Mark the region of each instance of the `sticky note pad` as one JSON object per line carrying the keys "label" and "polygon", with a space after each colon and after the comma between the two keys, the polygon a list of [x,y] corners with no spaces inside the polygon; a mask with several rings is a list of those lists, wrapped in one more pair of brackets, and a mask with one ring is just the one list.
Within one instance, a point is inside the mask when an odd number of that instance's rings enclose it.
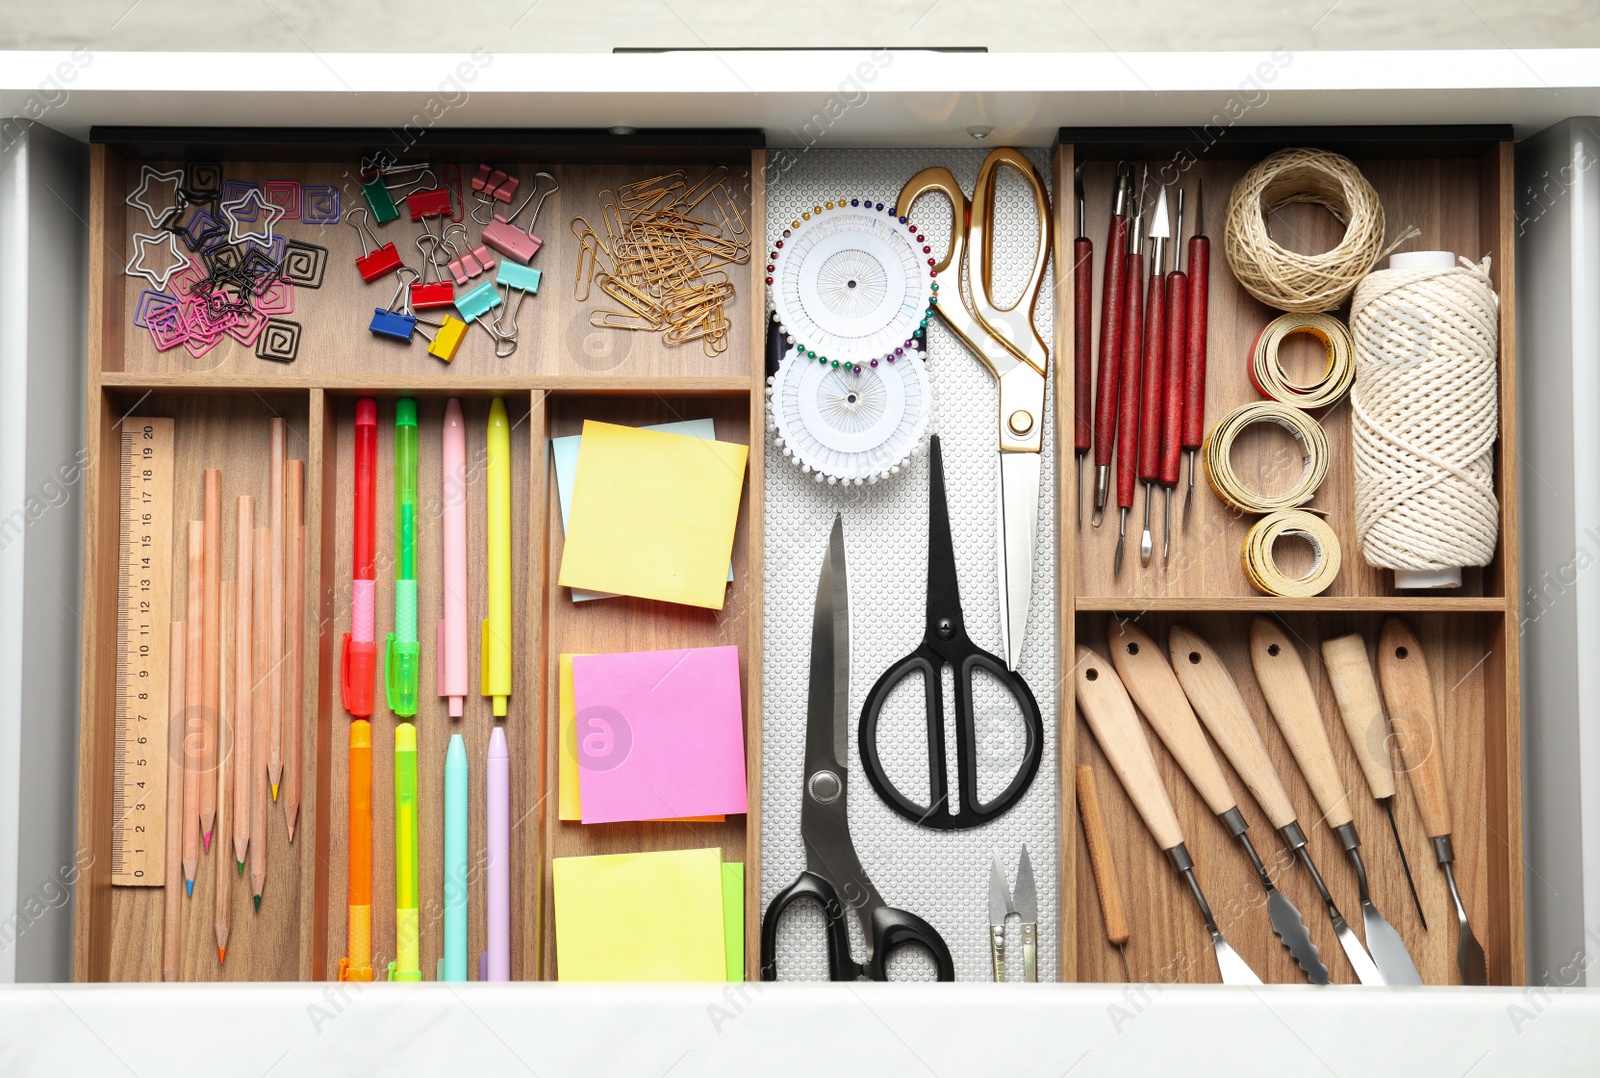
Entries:
{"label": "sticky note pad", "polygon": [[585,422],[559,580],[561,585],[721,610],[727,594],[726,568],[730,560],[748,454],[748,446],[590,421]]}
{"label": "sticky note pad", "polygon": [[744,977],[744,864],[739,862],[722,863],[723,910],[725,942],[726,976],[727,981],[742,981]]}
{"label": "sticky note pad", "polygon": [[721,849],[691,850],[552,859],[558,977],[562,981],[724,981],[727,977],[727,944]]}
{"label": "sticky note pad", "polygon": [[[564,533],[569,525],[573,489],[575,485],[582,435],[571,435],[550,440]],[[715,439],[714,421],[706,418],[645,426],[641,429],[686,435],[707,440]],[[568,590],[574,602],[614,597],[614,593],[574,588]],[[727,577],[730,583],[734,578],[733,566],[730,560]]]}
{"label": "sticky note pad", "polygon": [[573,700],[577,737],[581,815],[586,824],[665,819],[748,811],[738,647],[725,647],[580,656],[573,658]]}
{"label": "sticky note pad", "polygon": [[[558,762],[558,819],[565,821],[582,821],[580,793],[580,770],[578,762],[578,739],[579,735],[573,698],[572,655],[562,654],[558,656],[558,717],[560,736],[560,752]],[[678,818],[675,822],[723,822],[725,816],[718,814]],[[604,734],[604,728],[587,732]]]}

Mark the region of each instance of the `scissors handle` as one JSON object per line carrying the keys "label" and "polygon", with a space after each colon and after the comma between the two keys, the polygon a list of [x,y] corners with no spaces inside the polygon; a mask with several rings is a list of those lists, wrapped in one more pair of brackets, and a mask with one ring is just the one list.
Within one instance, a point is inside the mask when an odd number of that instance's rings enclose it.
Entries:
{"label": "scissors handle", "polygon": [[825,919],[825,934],[830,981],[849,981],[864,978],[886,982],[888,955],[903,947],[918,946],[927,951],[934,962],[939,981],[954,981],[953,960],[947,945],[937,931],[923,919],[905,910],[878,905],[870,914],[871,956],[866,964],[858,964],[851,958],[844,908],[833,885],[825,877],[805,869],[791,885],[773,898],[763,919],[761,949],[761,976],[763,981],[777,981],[777,929],[784,912],[798,900],[814,900],[821,906]]}
{"label": "scissors handle", "polygon": [[761,954],[761,977],[763,981],[775,981],[777,977],[777,929],[782,916],[793,903],[802,900],[813,900],[821,906],[825,921],[825,934],[830,981],[858,980],[863,970],[850,956],[848,929],[845,920],[845,910],[833,885],[819,874],[804,869],[790,886],[777,894],[767,908],[762,925]]}
{"label": "scissors handle", "polygon": [[[864,771],[875,791],[899,815],[929,829],[954,830],[976,827],[1004,813],[1022,797],[1035,777],[1043,754],[1043,719],[1028,684],[995,657],[962,637],[943,655],[927,642],[883,673],[866,697],[858,733]],[[928,741],[929,803],[920,805],[897,789],[887,776],[878,751],[878,726],[883,707],[895,688],[914,673],[921,673],[924,688]],[[979,802],[975,713],[973,705],[973,680],[979,668],[991,674],[1015,700],[1022,713],[1025,742],[1022,764],[1005,789],[988,803]],[[956,751],[959,796],[953,812],[949,791],[941,670],[948,664],[955,671]]]}
{"label": "scissors handle", "polygon": [[[1032,162],[1016,149],[1003,147],[993,150],[981,165],[970,206],[966,276],[968,296],[976,319],[1017,358],[1031,365],[1041,377],[1047,374],[1049,348],[1034,325],[1034,312],[1042,289],[1051,247],[1053,230],[1049,197],[1043,181]],[[1034,259],[1026,284],[1017,301],[1007,308],[998,307],[993,298],[993,279],[996,199],[995,192],[1000,168],[1011,168],[1027,182],[1035,202],[1037,236]]]}

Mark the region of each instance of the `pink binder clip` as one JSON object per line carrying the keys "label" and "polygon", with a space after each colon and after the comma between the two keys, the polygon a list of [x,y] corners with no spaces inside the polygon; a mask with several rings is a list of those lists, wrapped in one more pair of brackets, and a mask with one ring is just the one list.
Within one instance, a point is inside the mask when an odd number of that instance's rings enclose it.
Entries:
{"label": "pink binder clip", "polygon": [[509,203],[514,197],[521,182],[518,178],[485,163],[480,165],[471,182],[475,205],[472,218],[480,225],[488,224],[496,202]]}
{"label": "pink binder clip", "polygon": [[[545,199],[560,188],[555,178],[547,172],[536,172],[534,182],[526,198],[508,217],[495,216],[483,230],[482,243],[504,256],[526,264],[530,262],[542,244],[542,240],[531,233]],[[512,223],[536,196],[540,195],[526,230]],[[549,180],[549,186],[541,192],[540,178]]]}

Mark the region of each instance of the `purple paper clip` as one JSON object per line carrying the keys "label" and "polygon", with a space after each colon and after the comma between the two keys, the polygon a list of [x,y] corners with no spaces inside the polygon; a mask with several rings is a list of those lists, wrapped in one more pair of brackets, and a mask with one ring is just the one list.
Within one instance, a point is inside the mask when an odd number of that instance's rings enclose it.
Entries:
{"label": "purple paper clip", "polygon": [[147,328],[147,318],[154,309],[178,306],[179,300],[175,295],[146,288],[141,294],[137,303],[133,321],[135,326],[142,328]]}
{"label": "purple paper clip", "polygon": [[[220,202],[236,202],[251,191],[260,192],[260,186],[252,182],[233,180],[225,180],[222,186]],[[259,213],[259,207],[250,211],[248,217],[242,212],[236,212],[232,214],[235,220],[247,223],[254,223]],[[242,210],[248,208],[248,204],[243,204],[238,208]],[[261,199],[261,204],[265,205],[265,200]]]}
{"label": "purple paper clip", "polygon": [[[547,172],[537,172],[527,197],[508,217],[503,218],[497,214],[485,227],[482,234],[482,243],[506,257],[525,263],[530,262],[542,244],[542,240],[531,233],[546,199],[560,187],[555,178]],[[512,223],[536,196],[540,196],[526,230]],[[551,185],[540,194],[539,178],[549,179]]]}
{"label": "purple paper clip", "polygon": [[340,223],[342,214],[340,193],[338,187],[322,185],[303,185],[301,189],[301,222],[307,224],[327,225]]}
{"label": "purple paper clip", "polygon": [[188,332],[184,322],[183,311],[179,305],[152,308],[148,313],[146,326],[157,350],[165,351],[182,343]]}
{"label": "purple paper clip", "polygon": [[279,180],[263,183],[263,192],[268,202],[281,208],[284,220],[297,221],[301,219],[302,199],[302,189],[299,181],[289,180]]}

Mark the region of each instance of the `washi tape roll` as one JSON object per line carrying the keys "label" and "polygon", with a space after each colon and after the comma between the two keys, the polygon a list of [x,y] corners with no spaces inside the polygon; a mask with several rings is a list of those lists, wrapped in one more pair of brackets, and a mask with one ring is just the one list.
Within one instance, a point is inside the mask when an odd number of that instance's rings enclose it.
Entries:
{"label": "washi tape roll", "polygon": [[[1326,476],[1330,453],[1326,434],[1319,423],[1302,410],[1274,401],[1262,401],[1244,405],[1228,413],[1213,427],[1203,447],[1203,462],[1210,484],[1224,502],[1239,511],[1262,514],[1301,506],[1310,500]],[[1281,494],[1264,494],[1248,488],[1233,471],[1231,457],[1233,442],[1247,428],[1263,422],[1273,423],[1288,431],[1300,444],[1303,454],[1303,472],[1292,488]]]}
{"label": "washi tape roll", "polygon": [[[1307,410],[1319,409],[1333,404],[1349,390],[1355,374],[1353,342],[1348,328],[1336,318],[1323,314],[1291,314],[1277,317],[1259,332],[1252,347],[1250,377],[1257,390],[1266,398]],[[1321,377],[1310,383],[1295,382],[1286,374],[1279,360],[1279,351],[1284,341],[1295,334],[1306,334],[1320,341],[1325,350],[1325,364]]]}
{"label": "washi tape roll", "polygon": [[[1327,589],[1337,576],[1341,566],[1341,549],[1336,533],[1322,517],[1306,510],[1292,509],[1273,513],[1259,520],[1247,533],[1242,558],[1245,574],[1255,588],[1264,594],[1300,598],[1318,595]],[[1312,548],[1314,559],[1311,569],[1303,576],[1289,576],[1277,564],[1274,554],[1275,543],[1284,536],[1303,538]]]}

